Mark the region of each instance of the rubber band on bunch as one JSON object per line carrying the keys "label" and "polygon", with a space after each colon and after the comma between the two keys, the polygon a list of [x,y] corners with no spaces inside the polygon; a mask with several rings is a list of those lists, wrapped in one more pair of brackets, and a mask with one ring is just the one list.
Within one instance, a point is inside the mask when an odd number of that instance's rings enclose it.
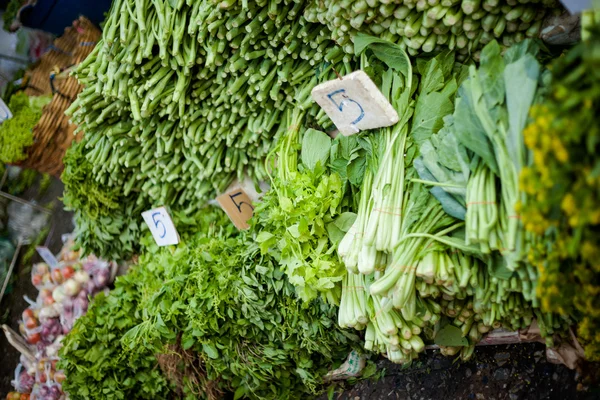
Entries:
{"label": "rubber band on bunch", "polygon": [[[384,214],[396,216],[402,216],[402,211],[401,213],[402,208],[400,207],[387,207],[383,208],[374,208],[373,211],[376,211],[381,213]],[[396,210],[400,210],[400,212],[396,212]]]}
{"label": "rubber band on bunch", "polygon": [[469,202],[467,203],[467,207],[471,206],[472,205],[495,205],[498,203],[494,201],[475,201],[473,202]]}

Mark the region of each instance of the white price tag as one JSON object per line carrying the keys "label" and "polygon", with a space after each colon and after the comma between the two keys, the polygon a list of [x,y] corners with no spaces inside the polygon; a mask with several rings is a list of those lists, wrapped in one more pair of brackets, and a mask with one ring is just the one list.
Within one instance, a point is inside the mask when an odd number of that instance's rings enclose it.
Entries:
{"label": "white price tag", "polygon": [[0,101],[0,123],[2,123],[7,119],[12,118],[13,115],[8,107],[1,98]]}
{"label": "white price tag", "polygon": [[172,220],[168,212],[165,207],[160,207],[141,213],[146,223],[149,227],[156,242],[159,246],[175,245],[179,243],[179,236]]}
{"label": "white price tag", "polygon": [[340,79],[325,82],[313,88],[312,93],[313,98],[332,120],[341,133],[346,136],[355,134],[362,130],[372,129],[381,127],[390,126],[398,122],[399,117],[396,111],[364,71],[358,70]]}
{"label": "white price tag", "polygon": [[36,249],[38,253],[42,258],[46,264],[48,264],[51,268],[55,268],[57,267],[59,263],[55,256],[54,255],[47,247],[43,246],[37,246]]}

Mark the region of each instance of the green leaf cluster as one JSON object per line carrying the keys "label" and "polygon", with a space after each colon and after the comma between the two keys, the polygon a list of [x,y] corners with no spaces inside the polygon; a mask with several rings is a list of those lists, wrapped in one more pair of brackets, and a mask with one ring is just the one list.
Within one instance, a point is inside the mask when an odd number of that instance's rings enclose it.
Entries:
{"label": "green leaf cluster", "polygon": [[[248,233],[239,234],[222,211],[215,209],[206,209],[195,222],[201,231],[192,235],[182,234],[182,242],[176,247],[156,247],[150,234],[143,240],[147,250],[128,275],[117,279],[117,290],[107,298],[135,296],[134,306],[124,310],[133,321],[115,333],[114,341],[105,344],[128,356],[124,360],[135,360],[143,354],[163,353],[166,345],[180,341],[184,350],[198,354],[209,382],[219,385],[220,389],[234,393],[235,397],[276,399],[287,398],[302,398],[321,390],[322,376],[342,361],[358,338],[336,326],[336,308],[319,299],[306,303],[297,298],[295,289],[271,255],[263,255]],[[102,323],[123,318],[120,309],[105,309],[101,321],[95,313],[82,317],[77,326],[90,325],[88,332],[77,328],[69,336],[67,349],[64,354],[72,365],[73,383],[93,378],[85,368],[87,355],[70,351],[77,341],[89,341],[100,347],[105,339],[93,331],[105,332]],[[110,365],[101,362],[101,374],[108,374]],[[136,380],[135,376],[122,374]]]}
{"label": "green leaf cluster", "polygon": [[94,178],[92,165],[85,156],[84,143],[74,143],[67,151],[63,159],[64,171],[61,177],[64,187],[63,201],[67,210],[71,210],[75,212],[77,244],[84,254],[94,254],[99,257],[111,260],[129,259],[138,245],[134,242],[142,228],[140,218],[131,218],[145,211],[133,202],[127,202],[125,197],[119,189],[101,183]]}
{"label": "green leaf cluster", "polygon": [[107,297],[103,292],[97,295],[86,314],[77,320],[72,330],[62,341],[63,346],[60,352],[60,362],[58,368],[63,369],[67,377],[62,386],[72,399],[134,399],[167,398],[170,391],[169,384],[162,375],[153,352],[143,347],[130,351],[121,344],[121,338],[129,330],[141,322],[141,314],[138,308],[141,295],[139,289],[140,271],[133,272],[117,279],[115,287]]}
{"label": "green leaf cluster", "polygon": [[42,108],[51,101],[52,97],[50,96],[30,97],[23,93],[19,93],[12,96],[8,106],[14,116],[0,124],[0,162],[5,163],[13,163],[27,159],[26,148],[34,144],[32,130],[39,121],[42,114]]}

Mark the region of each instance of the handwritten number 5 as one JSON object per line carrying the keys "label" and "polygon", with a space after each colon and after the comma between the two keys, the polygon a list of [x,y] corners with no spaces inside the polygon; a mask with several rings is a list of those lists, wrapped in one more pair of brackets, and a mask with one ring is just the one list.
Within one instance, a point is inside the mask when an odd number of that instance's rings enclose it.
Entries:
{"label": "handwritten number 5", "polygon": [[234,204],[235,204],[237,208],[240,213],[242,212],[241,209],[242,205],[246,205],[250,207],[252,210],[253,212],[254,208],[251,204],[247,203],[249,202],[242,201],[238,203],[236,202],[234,198],[242,194],[243,193],[239,192],[233,195],[229,195],[229,196]]}
{"label": "handwritten number 5", "polygon": [[164,238],[166,234],[166,228],[164,224],[161,220],[156,218],[158,216],[162,216],[160,212],[156,212],[152,214],[152,219],[154,223],[156,228],[158,228],[160,224],[161,227],[162,225],[162,232],[159,236],[160,238]]}
{"label": "handwritten number 5", "polygon": [[[343,112],[344,106],[350,103],[354,103],[358,106],[360,110],[360,115],[352,122],[352,126],[353,125],[359,122],[363,119],[365,115],[363,107],[356,101],[350,98],[345,94],[346,90],[344,89],[339,89],[327,95],[327,96],[332,103],[335,104],[339,111]],[[337,95],[343,98],[338,104],[333,97]]]}

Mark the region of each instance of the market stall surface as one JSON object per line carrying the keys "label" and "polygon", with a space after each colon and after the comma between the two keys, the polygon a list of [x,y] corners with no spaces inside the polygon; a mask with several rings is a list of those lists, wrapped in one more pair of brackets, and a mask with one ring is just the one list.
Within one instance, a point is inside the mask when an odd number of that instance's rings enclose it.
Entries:
{"label": "market stall surface", "polygon": [[[53,211],[50,222],[50,231],[45,243],[54,254],[58,253],[63,245],[61,238],[62,234],[71,233],[73,229],[72,214],[63,210],[63,205],[58,199],[62,196],[63,186],[59,180],[53,178],[51,185],[41,196],[37,196],[38,190],[36,184],[19,197],[28,200],[35,200],[37,204],[46,206],[53,202]],[[0,315],[5,323],[18,332],[18,322],[23,311],[29,305],[22,296],[27,296],[32,299],[36,298],[38,291],[31,283],[30,271],[33,263],[42,261],[37,252],[28,264],[22,264],[20,260],[15,269],[12,292],[5,296],[0,307]],[[7,341],[3,334],[0,334],[0,399],[13,389],[10,382],[14,377],[14,371],[19,362],[19,353]],[[25,250],[22,250],[21,257]]]}

